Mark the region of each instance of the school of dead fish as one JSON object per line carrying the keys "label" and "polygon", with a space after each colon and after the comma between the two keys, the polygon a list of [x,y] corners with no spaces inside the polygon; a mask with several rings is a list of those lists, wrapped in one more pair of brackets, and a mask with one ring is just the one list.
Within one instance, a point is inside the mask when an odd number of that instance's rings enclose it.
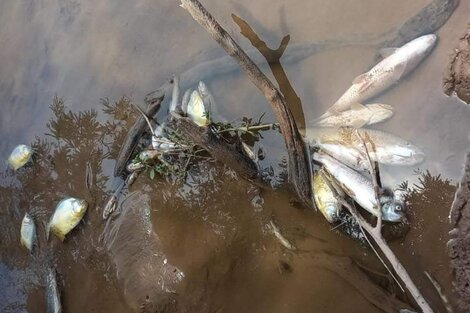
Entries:
{"label": "school of dead fish", "polygon": [[[315,122],[315,127],[307,129],[305,140],[307,144],[319,148],[313,155],[313,160],[322,166],[312,176],[312,189],[315,203],[328,222],[337,223],[342,206],[337,197],[349,196],[371,214],[377,215],[377,208],[381,208],[383,221],[400,222],[405,216],[405,204],[385,187],[381,192],[378,203],[374,193],[369,164],[365,152],[366,146],[372,161],[390,165],[414,165],[424,161],[424,153],[416,146],[400,138],[387,133],[362,127],[382,122],[393,117],[394,109],[391,105],[378,103],[367,104],[365,102],[391,87],[417,67],[432,50],[436,43],[438,37],[432,34],[419,37],[398,48],[383,49],[382,54],[385,58],[367,72],[360,75],[353,80],[352,84],[336,102],[319,118]],[[216,110],[215,102],[206,85],[201,81],[196,89],[188,89],[179,102],[179,79],[175,77],[172,101],[170,105],[170,111],[178,110],[190,118],[199,126],[209,125]],[[78,225],[86,213],[88,206],[87,201],[71,197],[67,197],[59,202],[46,227],[46,236],[48,240],[51,232],[63,241],[68,233]],[[49,266],[46,277],[46,292],[47,312],[61,313],[62,309],[55,268]],[[31,253],[38,247],[37,230],[34,218],[31,214],[25,212],[20,231],[20,243]],[[34,150],[30,147],[24,144],[15,147],[7,161],[15,172],[32,160]],[[155,149],[172,149],[177,146],[165,137],[164,123],[155,129],[152,144]],[[272,221],[270,226],[275,234],[288,249],[295,249],[283,236]],[[249,156],[254,155],[247,146]]]}
{"label": "school of dead fish", "polygon": [[311,178],[315,204],[330,224],[336,222],[341,208],[339,196],[346,195],[353,199],[361,208],[378,217],[380,207],[382,220],[392,222],[399,222],[405,219],[405,203],[388,188],[383,187],[378,198],[375,192],[372,178],[373,172],[371,162],[399,166],[409,166],[421,163],[425,156],[421,149],[409,142],[391,134],[377,130],[362,128],[361,127],[385,121],[393,115],[393,107],[389,105],[364,103],[392,86],[415,69],[431,52],[437,41],[437,35],[432,34],[419,37],[398,48],[386,48],[383,53],[384,59],[367,72],[360,75],[353,80],[352,84],[328,110],[315,122],[315,126],[306,130],[306,142],[319,150],[313,154],[313,160],[321,165],[322,169]]}

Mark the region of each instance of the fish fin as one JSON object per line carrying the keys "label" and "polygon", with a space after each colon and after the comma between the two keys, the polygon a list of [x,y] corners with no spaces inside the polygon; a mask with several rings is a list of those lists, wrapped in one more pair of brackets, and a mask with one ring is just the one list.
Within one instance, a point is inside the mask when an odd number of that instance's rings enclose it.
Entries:
{"label": "fish fin", "polygon": [[368,73],[365,73],[360,75],[353,80],[353,85],[360,85],[357,87],[359,87],[358,91],[359,93],[363,92],[373,84],[373,81]]}
{"label": "fish fin", "polygon": [[388,48],[383,48],[378,51],[382,58],[386,58],[394,53],[399,48],[391,47],[386,47]]}
{"label": "fish fin", "polygon": [[367,82],[369,80],[370,76],[368,73],[364,73],[358,76],[353,79],[352,84],[363,84]]}
{"label": "fish fin", "polygon": [[354,103],[351,105],[351,109],[354,110],[361,110],[366,109],[366,106],[362,104],[358,103]]}
{"label": "fish fin", "polygon": [[404,62],[399,64],[394,68],[394,77],[395,81],[397,81],[401,78],[405,71],[407,64],[408,63]]}
{"label": "fish fin", "polygon": [[358,119],[352,122],[352,127],[356,128],[360,128],[364,126],[365,125],[367,125],[369,121],[364,119]]}
{"label": "fish fin", "polygon": [[45,226],[46,237],[46,241],[49,241],[50,229],[50,223],[47,223]]}

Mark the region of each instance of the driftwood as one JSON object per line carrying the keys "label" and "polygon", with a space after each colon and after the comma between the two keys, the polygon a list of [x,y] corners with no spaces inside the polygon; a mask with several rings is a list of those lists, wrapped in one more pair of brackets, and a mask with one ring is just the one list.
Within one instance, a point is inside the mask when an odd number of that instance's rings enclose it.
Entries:
{"label": "driftwood", "polygon": [[289,180],[293,185],[296,192],[300,200],[305,204],[313,208],[314,206],[311,196],[310,176],[309,162],[306,148],[302,138],[298,130],[296,123],[283,95],[263,73],[232,38],[197,0],[182,0],[181,6],[188,11],[191,15],[226,51],[230,56],[234,58],[247,75],[252,82],[263,94],[271,105],[274,113],[278,121],[287,147],[289,167]]}
{"label": "driftwood", "polygon": [[[131,157],[137,145],[140,138],[144,132],[148,128],[147,122],[143,116],[139,116],[136,121],[130,129],[122,145],[115,163],[114,172],[114,176],[116,177],[124,175],[126,171],[126,167],[127,163]],[[145,113],[150,119],[159,111],[162,100],[163,101],[165,93],[165,87],[163,87],[156,91],[154,100],[150,103],[148,108]]]}
{"label": "driftwood", "polygon": [[181,136],[200,146],[209,152],[214,158],[230,167],[242,177],[250,180],[258,177],[258,169],[256,165],[253,161],[234,146],[217,137],[208,127],[201,127],[195,124],[190,118],[184,117],[172,111],[172,117],[168,126],[173,129],[177,130]]}

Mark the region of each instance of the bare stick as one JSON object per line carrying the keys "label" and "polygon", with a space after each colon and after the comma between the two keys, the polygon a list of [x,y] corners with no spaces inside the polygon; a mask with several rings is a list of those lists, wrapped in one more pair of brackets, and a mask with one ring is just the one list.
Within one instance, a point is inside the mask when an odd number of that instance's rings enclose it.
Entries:
{"label": "bare stick", "polygon": [[[364,147],[365,153],[369,164],[369,168],[373,183],[377,206],[377,222],[375,227],[375,231],[381,234],[382,224],[382,210],[380,202],[379,190],[379,186],[377,180],[377,170],[372,161],[370,157],[370,154],[365,141],[360,134],[358,129],[356,129],[355,133],[361,141]],[[372,140],[371,141],[366,131],[366,136],[368,140],[371,144],[375,153],[375,146]]]}
{"label": "bare stick", "polygon": [[140,113],[145,120],[150,130],[150,131],[154,137],[158,137],[156,136],[151,123],[148,117],[147,116],[140,108],[137,104],[132,103],[132,104],[136,110]]}
{"label": "bare stick", "polygon": [[247,55],[231,37],[202,5],[196,0],[181,0],[181,6],[188,11],[191,15],[226,51],[231,56],[235,59],[253,83],[263,94],[271,105],[274,113],[278,121],[286,144],[289,160],[289,180],[294,186],[295,191],[302,202],[312,207],[314,206],[311,199],[310,179],[306,149],[292,114],[282,94]]}
{"label": "bare stick", "polygon": [[424,271],[424,273],[430,281],[438,293],[448,313],[453,313],[453,310],[449,300],[442,289],[442,288],[438,282],[426,271]]}
{"label": "bare stick", "polygon": [[375,227],[371,225],[361,216],[357,210],[346,201],[344,199],[338,198],[339,201],[341,201],[342,205],[348,209],[348,210],[358,223],[360,227],[364,228],[374,241],[380,249],[392,266],[397,274],[403,282],[405,286],[409,292],[421,309],[423,313],[432,313],[433,311],[417,287],[414,283],[406,270],[400,262],[394,253],[390,248],[385,240],[380,233],[377,232]]}

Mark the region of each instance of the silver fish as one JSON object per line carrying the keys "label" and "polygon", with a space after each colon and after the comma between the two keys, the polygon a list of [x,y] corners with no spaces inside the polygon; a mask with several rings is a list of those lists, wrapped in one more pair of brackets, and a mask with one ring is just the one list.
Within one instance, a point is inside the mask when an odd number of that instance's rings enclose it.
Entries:
{"label": "silver fish", "polygon": [[[377,215],[377,209],[378,205],[374,190],[372,180],[325,154],[321,153],[314,153],[314,159],[322,164],[325,169],[331,174],[347,195],[354,199],[360,206],[372,214]],[[384,221],[397,222],[401,221],[404,217],[404,207],[402,206],[391,198],[384,198],[382,203],[380,203],[382,212],[382,218]]]}
{"label": "silver fish", "polygon": [[15,148],[11,153],[8,159],[8,161],[10,165],[15,171],[22,167],[23,166],[30,160],[33,153],[33,151],[31,147],[23,144],[16,146]]}
{"label": "silver fish", "polygon": [[338,114],[325,117],[319,119],[315,122],[315,126],[320,127],[351,127],[360,128],[366,125],[370,125],[384,121],[392,117],[394,113],[393,107],[386,104],[377,104],[379,103],[363,105],[358,103],[356,104],[352,104],[350,110],[344,111]]}
{"label": "silver fish", "polygon": [[21,235],[20,243],[25,247],[31,252],[32,252],[34,246],[37,241],[36,226],[34,220],[30,214],[27,213],[26,212],[22,221],[20,233]]}
{"label": "silver fish", "polygon": [[68,233],[80,222],[84,215],[88,207],[87,201],[74,198],[66,198],[58,203],[57,207],[46,228],[46,235],[49,239],[49,232],[52,231],[57,237],[63,241]]}
{"label": "silver fish", "polygon": [[366,172],[370,170],[368,161],[366,155],[354,147],[344,145],[340,143],[328,142],[324,143],[317,143],[318,147],[324,152],[336,159],[342,163],[360,172]]}
{"label": "silver fish", "polygon": [[386,50],[390,55],[384,59],[366,73],[360,75],[353,80],[352,85],[333,105],[322,117],[326,117],[332,115],[337,114],[350,108],[352,104],[361,103],[366,100],[377,95],[390,87],[413,70],[431,51],[435,45],[437,40],[437,36],[433,34],[423,36],[411,41],[399,48],[393,48]]}
{"label": "silver fish", "polygon": [[306,131],[306,141],[312,145],[318,144],[319,145],[330,143],[331,144],[339,144],[349,148],[353,148],[362,153],[365,151],[361,138],[358,137],[356,131],[358,132],[367,145],[370,156],[372,160],[383,164],[394,165],[415,165],[421,163],[424,159],[424,153],[417,147],[405,140],[382,131],[369,129],[357,129],[345,127],[346,128],[308,128]]}
{"label": "silver fish", "polygon": [[298,249],[288,240],[283,236],[279,228],[274,222],[272,219],[268,225],[270,230],[271,230],[275,237],[281,244],[283,246],[289,250],[290,250],[294,251]]}
{"label": "silver fish", "polygon": [[199,126],[207,126],[210,122],[208,110],[200,93],[198,90],[194,90],[191,94],[187,107],[187,114],[193,121],[195,123]]}
{"label": "silver fish", "polygon": [[48,271],[46,278],[46,301],[47,313],[61,313],[62,311],[61,303],[60,298],[60,293],[57,285],[56,274],[55,270],[49,266]]}

